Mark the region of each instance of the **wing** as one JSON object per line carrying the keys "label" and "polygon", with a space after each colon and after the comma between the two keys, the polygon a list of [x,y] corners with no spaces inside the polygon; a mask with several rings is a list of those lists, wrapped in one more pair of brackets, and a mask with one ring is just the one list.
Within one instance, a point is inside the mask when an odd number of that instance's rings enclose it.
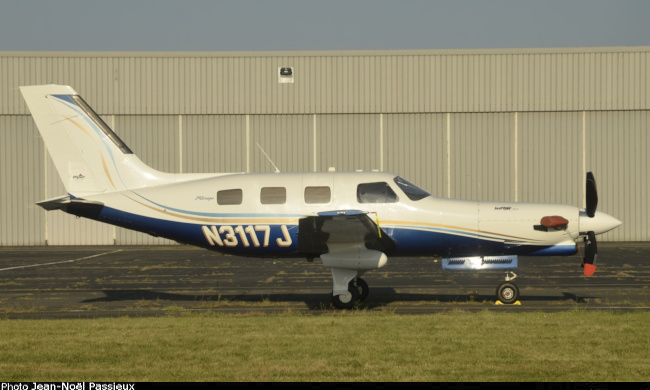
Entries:
{"label": "wing", "polygon": [[299,220],[298,249],[303,254],[316,256],[330,252],[335,246],[338,250],[347,246],[352,247],[365,246],[366,249],[376,250],[388,254],[392,253],[396,247],[396,242],[371,219],[366,212],[358,210],[338,210],[318,213],[318,215],[306,217]]}

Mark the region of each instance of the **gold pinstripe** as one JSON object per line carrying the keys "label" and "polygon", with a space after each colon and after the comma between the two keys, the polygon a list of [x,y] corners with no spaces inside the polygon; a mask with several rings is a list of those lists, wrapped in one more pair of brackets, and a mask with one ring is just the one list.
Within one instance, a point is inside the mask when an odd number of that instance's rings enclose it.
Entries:
{"label": "gold pinstripe", "polygon": [[543,240],[532,239],[527,237],[514,236],[498,233],[460,227],[448,225],[436,224],[421,222],[392,221],[391,221],[383,221],[382,224],[385,228],[388,225],[404,226],[406,225],[417,226],[421,226],[425,228],[449,229],[464,232],[467,234],[478,235],[487,235],[492,236],[496,239],[511,239],[523,241],[544,242]]}
{"label": "gold pinstripe", "polygon": [[[100,154],[104,171],[108,179],[113,187],[113,189],[117,189],[108,170],[108,168],[106,162],[104,158],[103,153],[100,152]],[[78,123],[72,119],[70,118],[66,118],[66,119],[88,136],[96,143],[96,141],[92,136],[91,134],[87,132],[85,128],[84,128]]]}
{"label": "gold pinstripe", "polygon": [[297,220],[294,218],[264,218],[252,219],[232,218],[213,218],[189,216],[170,211],[165,210],[149,205],[127,196],[131,200],[143,206],[155,211],[163,214],[193,221],[202,222],[208,224],[213,224],[217,223],[224,224],[234,224],[232,223],[241,224],[243,220],[248,224],[262,223],[267,224],[297,224]]}

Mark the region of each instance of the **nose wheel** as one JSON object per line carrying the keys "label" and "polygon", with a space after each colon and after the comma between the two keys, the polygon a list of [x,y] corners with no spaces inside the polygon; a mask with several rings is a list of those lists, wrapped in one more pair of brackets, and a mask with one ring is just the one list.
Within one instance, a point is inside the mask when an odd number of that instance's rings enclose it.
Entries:
{"label": "nose wheel", "polygon": [[497,299],[504,304],[513,304],[518,300],[519,296],[519,290],[516,284],[512,281],[518,276],[512,272],[509,272],[513,275],[512,277],[508,275],[509,273],[506,274],[506,281],[501,283],[497,288],[496,293]]}

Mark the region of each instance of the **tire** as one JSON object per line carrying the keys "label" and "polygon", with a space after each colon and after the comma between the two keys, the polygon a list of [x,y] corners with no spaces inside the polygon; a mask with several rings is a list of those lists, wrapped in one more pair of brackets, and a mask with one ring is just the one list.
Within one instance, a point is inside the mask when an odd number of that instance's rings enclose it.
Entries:
{"label": "tire", "polygon": [[502,303],[507,304],[513,304],[518,300],[519,296],[519,292],[518,288],[514,283],[508,282],[502,282],[498,287],[496,293],[497,297]]}
{"label": "tire", "polygon": [[349,294],[336,295],[332,294],[331,300],[334,307],[338,309],[348,309],[352,308],[360,302],[360,295],[359,290],[353,283],[353,281],[351,281],[348,286],[348,290]]}
{"label": "tire", "polygon": [[361,302],[365,301],[369,294],[369,287],[365,280],[360,278],[357,278],[356,282],[353,281],[353,283],[356,283],[356,286],[360,294],[359,299]]}

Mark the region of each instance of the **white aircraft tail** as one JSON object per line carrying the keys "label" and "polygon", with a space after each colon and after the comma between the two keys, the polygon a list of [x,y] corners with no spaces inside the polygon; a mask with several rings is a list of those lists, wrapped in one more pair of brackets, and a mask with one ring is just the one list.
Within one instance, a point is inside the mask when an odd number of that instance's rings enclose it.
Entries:
{"label": "white aircraft tail", "polygon": [[169,183],[177,181],[177,175],[157,171],[144,164],[110,128],[71,87],[56,85],[19,87],[68,193],[76,197],[101,193],[119,191]]}

